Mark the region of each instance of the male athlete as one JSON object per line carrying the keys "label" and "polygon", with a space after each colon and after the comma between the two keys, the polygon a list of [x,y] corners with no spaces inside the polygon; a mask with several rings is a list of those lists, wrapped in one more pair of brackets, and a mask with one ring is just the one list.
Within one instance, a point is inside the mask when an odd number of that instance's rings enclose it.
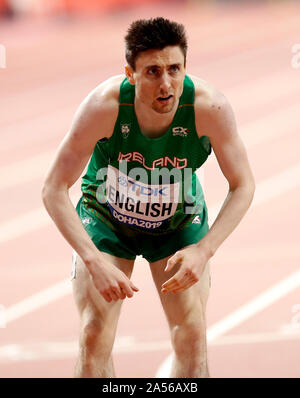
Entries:
{"label": "male athlete", "polygon": [[[48,173],[43,190],[43,201],[51,217],[75,252],[73,290],[81,321],[80,349],[75,371],[75,377],[115,377],[111,355],[122,301],[133,296],[139,290],[130,279],[136,255],[141,255],[148,261],[170,329],[174,358],[170,377],[208,377],[205,310],[210,286],[209,260],[221,244],[236,227],[249,207],[254,193],[254,181],[244,147],[238,135],[232,110],[225,97],[211,85],[199,78],[186,74],[187,41],[183,25],[161,18],[133,21],[126,35],[126,59],[125,74],[110,78],[99,85],[83,101]],[[205,162],[212,148],[228,184],[228,194],[215,222],[208,228],[206,207],[201,186],[194,172]],[[80,176],[89,160],[87,171],[82,180],[82,196],[75,210],[67,192]]]}

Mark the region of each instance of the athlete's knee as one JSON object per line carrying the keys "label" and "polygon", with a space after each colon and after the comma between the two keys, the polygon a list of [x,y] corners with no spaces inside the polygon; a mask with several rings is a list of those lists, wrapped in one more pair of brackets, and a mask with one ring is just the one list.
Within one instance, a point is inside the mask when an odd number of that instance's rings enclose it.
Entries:
{"label": "athlete's knee", "polygon": [[82,327],[80,338],[80,341],[81,345],[87,346],[91,348],[96,345],[101,336],[101,335],[103,331],[103,326],[99,321],[95,320],[89,320],[89,321],[85,323]]}
{"label": "athlete's knee", "polygon": [[110,356],[114,339],[114,328],[97,319],[91,319],[82,325],[80,336],[80,347],[84,354],[86,358],[90,358],[99,356],[108,358]]}
{"label": "athlete's knee", "polygon": [[184,357],[188,356],[191,357],[195,355],[199,355],[205,349],[206,339],[206,329],[204,324],[197,321],[198,322],[184,323],[180,325],[176,325],[172,328],[171,333],[172,344],[177,357]]}

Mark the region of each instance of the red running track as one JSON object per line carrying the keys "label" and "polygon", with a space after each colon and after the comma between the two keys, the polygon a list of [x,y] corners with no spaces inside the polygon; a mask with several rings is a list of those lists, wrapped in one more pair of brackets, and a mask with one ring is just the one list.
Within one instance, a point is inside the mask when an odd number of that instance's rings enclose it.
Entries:
{"label": "red running track", "polygon": [[[211,82],[228,97],[234,109],[241,135],[246,145],[257,184],[255,201],[240,225],[217,252],[212,261],[212,285],[207,314],[209,342],[208,351],[211,377],[299,377],[298,353],[300,348],[300,324],[298,207],[300,196],[299,132],[300,86],[300,69],[292,68],[292,46],[299,41],[300,12],[298,3],[287,3],[244,6],[205,6],[198,5],[151,8],[138,8],[129,12],[87,20],[26,20],[0,24],[0,43],[6,46],[8,68],[0,70],[0,127],[1,135],[0,158],[1,222],[0,229],[1,263],[0,303],[3,307],[0,313],[0,330],[0,377],[72,377],[76,357],[79,321],[68,281],[60,287],[59,283],[71,275],[71,249],[60,235],[42,207],[40,192],[44,175],[54,152],[67,130],[77,106],[90,90],[105,78],[123,72],[124,61],[123,36],[129,23],[136,18],[160,15],[185,23],[189,38],[188,72]],[[138,259],[132,278],[141,290],[133,299],[124,301],[114,351],[117,377],[153,377],[171,352],[167,326],[146,261]],[[213,154],[205,167],[205,191],[211,222],[227,192],[227,187]],[[80,187],[78,182],[72,190],[75,203]],[[35,294],[48,291],[47,299]]]}

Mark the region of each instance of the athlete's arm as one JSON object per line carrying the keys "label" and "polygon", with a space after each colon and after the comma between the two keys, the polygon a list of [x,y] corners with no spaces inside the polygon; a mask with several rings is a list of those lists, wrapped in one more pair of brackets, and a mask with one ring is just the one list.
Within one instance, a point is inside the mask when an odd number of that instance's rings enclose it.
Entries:
{"label": "athlete's arm", "polygon": [[225,239],[230,235],[240,222],[250,205],[253,198],[255,187],[254,178],[248,160],[245,148],[238,134],[232,109],[226,98],[220,93],[213,90],[210,92],[200,92],[195,98],[195,108],[196,126],[199,136],[204,135],[208,136],[219,165],[228,183],[228,194],[216,219],[208,232],[198,244],[190,246],[176,253],[168,262],[167,270],[171,270],[176,263],[181,262],[180,270],[162,286],[163,290],[177,292],[184,290],[199,280],[205,265]]}
{"label": "athlete's arm", "polygon": [[81,104],[76,113],[70,129],[59,147],[55,158],[47,174],[43,187],[42,196],[44,204],[49,214],[64,237],[83,260],[91,274],[96,287],[106,300],[110,301],[114,295],[110,295],[111,289],[120,298],[124,298],[121,287],[125,290],[127,296],[132,297],[135,287],[125,274],[116,267],[106,261],[94,244],[85,230],[75,209],[69,197],[69,189],[79,178],[87,163],[98,140],[105,137],[109,138],[112,134],[118,111],[118,88],[120,83],[119,78],[114,78],[117,82],[112,80],[104,83],[96,88]]}
{"label": "athlete's arm", "polygon": [[235,119],[233,111],[228,101],[222,94],[218,93],[214,99],[210,104],[210,108],[206,113],[206,118],[202,119],[201,110],[197,114],[197,131],[206,131],[210,139],[211,144],[221,170],[228,183],[228,194],[216,219],[208,232],[201,242],[201,247],[207,246],[211,257],[221,244],[238,225],[248,209],[253,199],[255,188],[255,181],[249,163],[245,147],[237,131]]}

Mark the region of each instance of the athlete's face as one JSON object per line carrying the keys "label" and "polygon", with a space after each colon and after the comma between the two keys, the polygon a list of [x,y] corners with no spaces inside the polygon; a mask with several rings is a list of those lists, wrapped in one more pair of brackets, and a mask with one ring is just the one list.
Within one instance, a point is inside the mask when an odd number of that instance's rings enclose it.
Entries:
{"label": "athlete's face", "polygon": [[161,50],[152,49],[140,53],[136,60],[136,67],[134,72],[129,66],[126,66],[126,74],[131,84],[135,84],[135,89],[136,101],[140,101],[147,106],[151,107],[155,111],[159,113],[167,113],[172,111],[177,104],[182,93],[185,74],[184,56],[179,46],[168,46]]}

